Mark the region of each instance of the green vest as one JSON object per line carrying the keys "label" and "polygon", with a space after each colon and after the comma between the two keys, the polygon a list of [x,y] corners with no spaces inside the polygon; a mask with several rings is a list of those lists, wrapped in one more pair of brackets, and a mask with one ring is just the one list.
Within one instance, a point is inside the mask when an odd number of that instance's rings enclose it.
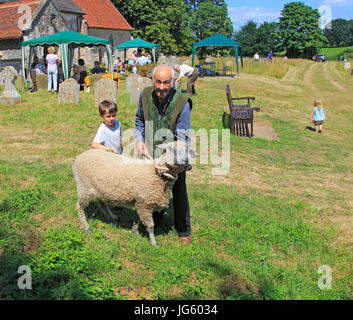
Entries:
{"label": "green vest", "polygon": [[[142,105],[144,117],[144,121],[153,121],[153,137],[155,137],[155,133],[160,129],[168,129],[175,135],[176,131],[176,127],[178,119],[184,108],[186,103],[189,102],[190,106],[190,110],[192,107],[192,103],[188,96],[183,93],[179,90],[171,89],[172,98],[169,102],[165,104],[162,114],[159,116],[158,109],[156,105],[158,102],[158,97],[154,92],[154,88],[153,86],[147,87],[143,90],[142,101]],[[153,146],[147,146],[151,155],[151,147],[155,150],[155,146],[163,142],[161,141],[156,141],[153,138]]]}

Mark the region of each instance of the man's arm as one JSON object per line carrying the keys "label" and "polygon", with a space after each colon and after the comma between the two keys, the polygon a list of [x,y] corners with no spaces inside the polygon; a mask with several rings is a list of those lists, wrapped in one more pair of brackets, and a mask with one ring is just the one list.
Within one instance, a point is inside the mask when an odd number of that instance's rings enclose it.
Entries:
{"label": "man's arm", "polygon": [[176,129],[176,136],[177,140],[183,141],[189,145],[190,143],[190,117],[191,111],[189,102],[187,102],[177,122]]}
{"label": "man's arm", "polygon": [[139,103],[135,118],[135,127],[136,127],[134,135],[135,135],[135,139],[137,144],[137,149],[138,153],[144,156],[148,153],[146,145],[144,141],[145,131],[145,124],[143,110],[142,104],[142,100],[143,90],[142,91],[139,98]]}

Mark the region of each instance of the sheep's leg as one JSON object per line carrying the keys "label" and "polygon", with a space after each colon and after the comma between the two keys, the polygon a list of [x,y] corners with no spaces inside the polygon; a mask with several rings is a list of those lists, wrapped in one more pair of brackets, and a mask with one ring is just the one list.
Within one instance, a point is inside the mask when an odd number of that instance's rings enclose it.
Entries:
{"label": "sheep's leg", "polygon": [[85,206],[82,206],[80,202],[81,201],[78,201],[76,207],[79,217],[79,219],[81,223],[82,228],[86,234],[90,235],[89,227],[84,210]]}
{"label": "sheep's leg", "polygon": [[111,211],[111,210],[107,204],[102,201],[99,201],[99,206],[104,215],[108,222],[114,223],[115,222],[114,219],[116,218],[114,214]]}
{"label": "sheep's leg", "polygon": [[137,212],[139,216],[140,220],[146,228],[146,229],[149,234],[150,241],[153,246],[155,246],[157,245],[156,240],[154,234],[154,226],[153,215],[152,217],[153,210],[151,210],[144,208],[140,208],[137,206],[136,205]]}

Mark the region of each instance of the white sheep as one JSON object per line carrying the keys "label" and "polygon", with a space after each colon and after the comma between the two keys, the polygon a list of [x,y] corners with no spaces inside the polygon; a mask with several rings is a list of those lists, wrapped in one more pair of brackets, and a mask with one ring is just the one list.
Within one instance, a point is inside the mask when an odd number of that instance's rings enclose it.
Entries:
{"label": "white sheep", "polygon": [[[109,221],[115,218],[108,205],[123,207],[135,207],[140,220],[147,229],[152,245],[156,245],[154,234],[153,212],[165,209],[169,206],[170,194],[177,178],[177,174],[185,170],[190,170],[189,156],[195,157],[194,153],[184,142],[178,141],[159,146],[165,152],[156,160],[139,160],[126,157],[101,150],[88,150],[78,156],[73,165],[73,171],[76,183],[78,199],[76,207],[83,230],[89,234],[89,228],[84,211],[93,197],[98,198],[101,210]],[[139,221],[134,223],[131,231],[138,234]]]}

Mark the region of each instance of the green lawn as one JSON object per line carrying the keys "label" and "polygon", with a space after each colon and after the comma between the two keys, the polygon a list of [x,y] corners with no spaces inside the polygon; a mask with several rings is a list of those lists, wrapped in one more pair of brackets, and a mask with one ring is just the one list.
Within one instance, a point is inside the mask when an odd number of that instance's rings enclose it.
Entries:
{"label": "green lawn", "polygon": [[[227,110],[225,87],[230,84],[233,96],[254,96],[261,112],[255,114],[255,121],[270,121],[281,141],[275,141],[258,138],[249,139],[231,136],[231,161],[229,175],[213,176],[211,170],[218,165],[197,163],[187,175],[192,227],[193,244],[183,247],[173,229],[173,210],[169,208],[160,228],[156,232],[157,247],[151,247],[146,231],[139,237],[129,232],[135,212],[126,208],[119,216],[118,226],[105,223],[96,203],[92,202],[87,211],[92,236],[86,237],[81,231],[76,211],[76,189],[71,167],[76,156],[88,148],[101,121],[94,106],[94,93],[81,93],[80,105],[57,105],[57,96],[40,90],[37,94],[24,93],[22,105],[0,107],[0,299],[249,299],[352,299],[353,290],[352,265],[353,234],[352,187],[353,183],[352,156],[353,117],[351,110],[352,81],[337,62],[327,62],[331,81],[325,78],[325,65],[305,60],[289,60],[286,64],[288,72],[279,78],[268,69],[264,75],[244,71],[239,78],[202,78],[197,81],[191,123],[192,129],[222,129],[222,113]],[[125,130],[132,127],[137,106],[131,106],[122,80],[118,93],[118,117]],[[328,118],[321,136],[307,129],[312,124],[309,118],[313,102],[316,97],[322,98]],[[32,290],[18,290],[18,268],[21,264],[31,266],[33,278]],[[332,269],[332,289],[318,288],[319,269],[324,264]],[[346,91],[334,88],[333,81],[344,83]],[[223,151],[219,142],[219,155]]]}
{"label": "green lawn", "polygon": [[341,56],[343,56],[345,51],[348,50],[350,50],[350,55],[352,55],[353,50],[353,46],[349,47],[345,47],[333,48],[322,48],[319,53],[327,54],[326,55],[328,60],[336,60],[336,62],[338,58],[336,57]]}

